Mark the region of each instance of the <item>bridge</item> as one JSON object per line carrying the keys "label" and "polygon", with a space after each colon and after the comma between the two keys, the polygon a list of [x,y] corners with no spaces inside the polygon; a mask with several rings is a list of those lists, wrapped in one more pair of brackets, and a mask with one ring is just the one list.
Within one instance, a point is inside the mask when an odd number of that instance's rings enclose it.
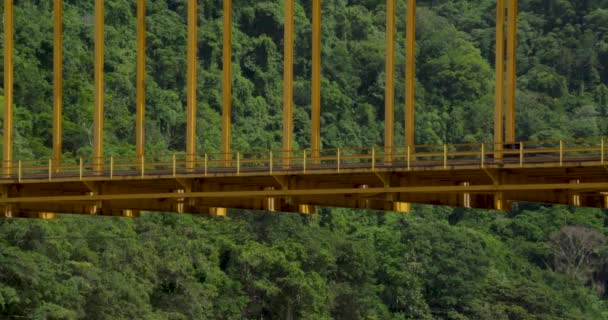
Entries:
{"label": "bridge", "polygon": [[137,216],[142,211],[159,211],[223,216],[231,208],[305,213],[314,213],[318,206],[357,208],[408,212],[412,203],[483,209],[509,210],[513,202],[530,202],[608,208],[608,174],[605,139],[515,142],[515,119],[517,0],[497,0],[496,21],[496,79],[493,142],[437,146],[414,144],[416,0],[407,0],[405,137],[403,146],[394,145],[395,23],[395,0],[387,0],[386,37],[385,141],[383,146],[335,149],[322,149],[320,137],[321,83],[321,0],[312,0],[312,92],[310,149],[298,150],[293,149],[293,68],[294,46],[293,0],[285,0],[283,131],[282,149],[257,152],[231,150],[231,123],[232,1],[223,0],[222,149],[220,153],[197,153],[196,136],[197,0],[188,0],[187,103],[186,151],[166,155],[144,154],[146,51],[145,0],[137,0],[136,157],[106,157],[103,152],[104,74],[104,0],[95,0],[94,54],[95,58],[93,146],[93,156],[89,158],[62,158],[62,0],[54,0],[53,109],[53,151],[50,159],[13,159],[13,62],[14,38],[13,0],[4,0],[4,120],[2,173],[0,181],[0,216],[51,219],[58,213],[122,216]]}

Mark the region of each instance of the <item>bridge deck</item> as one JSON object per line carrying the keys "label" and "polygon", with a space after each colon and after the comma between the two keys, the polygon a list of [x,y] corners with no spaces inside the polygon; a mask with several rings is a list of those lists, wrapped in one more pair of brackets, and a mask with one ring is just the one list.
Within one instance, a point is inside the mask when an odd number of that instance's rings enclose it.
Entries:
{"label": "bridge deck", "polygon": [[0,201],[5,216],[47,217],[56,212],[66,213],[135,216],[141,211],[162,211],[224,215],[227,208],[312,213],[316,206],[322,206],[407,211],[412,203],[474,208],[508,210],[512,202],[531,202],[608,208],[608,172],[603,139],[598,141],[550,142],[520,144],[518,149],[495,153],[481,144],[465,145],[422,146],[393,153],[377,148],[321,150],[319,158],[310,158],[311,151],[236,153],[226,159],[225,155],[205,155],[188,164],[185,155],[158,156],[135,159],[111,158],[103,162],[101,171],[95,171],[94,159],[79,159],[56,167],[49,161],[18,161],[12,175],[1,178],[2,194]]}

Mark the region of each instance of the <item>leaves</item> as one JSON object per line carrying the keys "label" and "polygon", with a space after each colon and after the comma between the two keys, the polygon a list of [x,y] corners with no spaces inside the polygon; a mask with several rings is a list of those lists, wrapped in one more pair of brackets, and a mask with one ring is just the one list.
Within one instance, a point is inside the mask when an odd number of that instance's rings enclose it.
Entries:
{"label": "leaves", "polygon": [[[340,209],[323,209],[318,216],[307,217],[271,213],[233,212],[225,219],[147,213],[137,220],[106,219],[62,216],[57,222],[0,220],[0,317],[52,319],[486,319],[608,319],[605,293],[608,265],[604,246],[595,247],[584,262],[584,281],[574,280],[552,264],[563,261],[552,248],[562,231],[578,225],[601,238],[608,232],[605,211],[521,204],[510,214],[418,206],[410,216]],[[522,140],[596,137],[608,134],[608,1],[521,1],[518,35],[517,137]],[[493,133],[494,51],[494,0],[419,2],[416,71],[416,142],[430,144],[490,141]],[[324,147],[367,147],[383,145],[385,70],[385,2],[377,0],[323,0],[321,141]],[[276,0],[235,1],[233,11],[232,148],[238,152],[281,148],[284,2]],[[165,154],[185,150],[186,67],[186,7],[183,1],[154,0],[147,3],[146,153]],[[16,8],[15,93],[15,158],[49,158],[51,149],[52,51],[52,7],[49,1],[18,1]],[[133,1],[106,0],[105,150],[109,156],[134,154],[135,9]],[[64,152],[67,158],[92,154],[93,91],[93,3],[64,0]],[[198,9],[197,152],[217,152],[220,148],[222,97],[222,1],[202,1]],[[310,146],[311,1],[295,1],[294,112],[294,147],[303,148]],[[396,144],[403,144],[405,2],[397,1],[395,112]]]}

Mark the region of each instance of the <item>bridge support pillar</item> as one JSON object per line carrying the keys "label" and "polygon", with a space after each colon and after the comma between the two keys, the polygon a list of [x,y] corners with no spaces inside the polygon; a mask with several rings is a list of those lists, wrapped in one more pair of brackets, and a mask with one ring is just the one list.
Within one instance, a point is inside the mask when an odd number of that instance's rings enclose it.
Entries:
{"label": "bridge support pillar", "polygon": [[[581,195],[576,192],[572,191],[568,192],[568,205],[573,206],[581,206]],[[573,184],[580,184],[580,180],[571,180],[570,183]]]}
{"label": "bridge support pillar", "polygon": [[392,211],[394,211],[400,213],[407,213],[411,212],[411,203],[403,202],[392,202],[393,206]]}
{"label": "bridge support pillar", "polygon": [[94,79],[94,134],[93,149],[94,156],[93,171],[96,173],[103,173],[103,138],[104,116],[104,0],[95,0],[95,15],[94,38]]}
{"label": "bridge support pillar", "polygon": [[6,204],[6,205],[2,207],[1,216],[1,217],[6,218],[11,218],[16,217],[16,214],[14,208],[15,206],[12,204]]}
{"label": "bridge support pillar", "polygon": [[294,34],[294,0],[285,0],[284,42],[284,69],[283,92],[283,142],[282,165],[287,168],[290,166],[290,162],[292,146],[293,124],[293,76]]}
{"label": "bridge support pillar", "polygon": [[[465,208],[471,208],[471,194],[469,193],[464,193],[459,197],[461,197],[460,201],[461,203],[460,205]],[[470,182],[464,182],[460,185],[467,187],[465,186],[470,186]]]}
{"label": "bridge support pillar", "polygon": [[[411,203],[399,201],[399,193],[387,193],[385,197],[385,201],[383,206],[384,210],[385,210],[403,213],[409,213],[411,209]],[[389,188],[392,186],[401,186],[401,178],[394,174],[390,173],[383,173],[375,172],[376,175],[382,183],[384,188]]]}
{"label": "bridge support pillar", "polygon": [[312,70],[311,91],[312,95],[311,100],[311,145],[313,161],[314,164],[318,165],[321,145],[320,125],[321,93],[321,9],[321,0],[312,0]]}
{"label": "bridge support pillar", "polygon": [[62,67],[63,63],[62,40],[62,17],[63,5],[62,0],[54,0],[53,18],[54,22],[53,70],[53,152],[52,160],[56,165],[55,173],[61,171],[62,151],[62,109],[63,97],[62,92],[63,82]]}
{"label": "bridge support pillar", "polygon": [[[175,201],[175,212],[182,214],[185,213],[185,198],[177,198]],[[186,191],[183,189],[178,189],[174,191],[174,193],[181,194],[182,194]]]}
{"label": "bridge support pillar", "polygon": [[58,217],[56,213],[46,212],[22,212],[14,210],[12,207],[5,207],[3,218],[20,218],[29,219],[50,220],[54,220]]}
{"label": "bridge support pillar", "polygon": [[505,119],[505,139],[507,144],[514,144],[516,139],[515,130],[516,95],[516,81],[517,77],[516,68],[517,38],[517,26],[518,4],[518,0],[508,0],[508,15],[507,54],[507,69],[506,67],[507,81],[506,108]]}
{"label": "bridge support pillar", "polygon": [[[273,212],[277,211],[277,199],[274,197],[270,197],[263,199],[262,208],[266,211]],[[263,189],[266,191],[272,191],[276,189],[273,187],[267,187]]]}
{"label": "bridge support pillar", "polygon": [[196,99],[197,77],[197,0],[188,0],[187,15],[187,101],[187,109],[186,147],[186,169],[190,171],[194,169],[195,164],[196,148]]}
{"label": "bridge support pillar", "polygon": [[[364,209],[370,209],[371,205],[370,200],[368,199],[361,199],[357,200],[357,208]],[[368,189],[370,186],[366,184],[361,185],[357,186],[357,188],[362,189]]]}
{"label": "bridge support pillar", "polygon": [[230,166],[231,154],[231,103],[232,81],[232,29],[232,0],[223,0],[223,61],[222,84],[222,151],[226,166]]}
{"label": "bridge support pillar", "polygon": [[120,211],[120,215],[121,217],[125,217],[132,218],[139,217],[141,212],[137,210],[125,209],[124,209]]}
{"label": "bridge support pillar", "polygon": [[[178,213],[184,213],[199,212],[198,204],[199,200],[192,198],[179,198],[175,200],[175,205]],[[195,182],[191,179],[175,179],[180,186],[180,188],[175,190],[174,192],[179,194],[188,193],[195,191]]]}
{"label": "bridge support pillar", "polygon": [[406,39],[406,71],[405,80],[406,84],[405,93],[406,98],[405,109],[405,145],[411,147],[415,146],[415,60],[416,28],[416,0],[407,0],[407,16]]}
{"label": "bridge support pillar", "polygon": [[503,154],[502,155],[504,136],[503,126],[504,94],[504,78],[505,74],[504,69],[504,61],[505,57],[504,52],[504,37],[505,15],[505,0],[497,0],[496,31],[496,45],[495,78],[495,98],[494,121],[494,159],[498,160],[502,160]]}
{"label": "bridge support pillar", "polygon": [[[0,212],[0,217],[7,218],[13,217],[12,216],[12,208],[13,204],[7,203],[0,207],[1,211]],[[9,198],[9,186],[7,185],[0,185],[0,197],[1,199],[5,199]]]}
{"label": "bridge support pillar", "polygon": [[386,53],[385,72],[386,76],[385,83],[385,135],[384,140],[386,157],[384,162],[389,163],[393,160],[390,155],[394,153],[393,147],[394,143],[394,62],[395,56],[394,43],[395,21],[395,0],[387,0],[386,5]]}
{"label": "bridge support pillar", "polygon": [[[102,210],[103,202],[101,201],[94,201],[94,204],[90,204],[85,206],[84,213],[90,215],[96,215],[101,214]],[[85,188],[88,189],[88,193],[86,193],[90,196],[94,196],[102,194],[101,193],[101,189],[100,184],[94,182],[82,181],[82,184],[83,182]]]}
{"label": "bridge support pillar", "polygon": [[138,158],[138,163],[144,157],[145,149],[145,89],[146,47],[146,26],[145,22],[146,8],[146,0],[137,0],[137,52],[136,75],[136,154]]}
{"label": "bridge support pillar", "polygon": [[17,214],[17,218],[37,219],[42,220],[54,220],[58,217],[56,213],[48,212],[21,212]]}
{"label": "bridge support pillar", "polygon": [[496,192],[494,195],[494,209],[497,210],[503,211],[506,210],[506,205],[503,192]]}
{"label": "bridge support pillar", "polygon": [[10,177],[12,173],[13,143],[13,98],[14,76],[14,70],[13,66],[14,60],[14,17],[13,0],[5,0],[4,3],[4,98],[3,153],[3,162],[2,166],[3,176]]}
{"label": "bridge support pillar", "polygon": [[299,204],[298,207],[298,211],[300,214],[304,214],[308,215],[317,213],[317,210],[316,206],[312,205],[303,204]]}
{"label": "bridge support pillar", "polygon": [[227,208],[217,207],[210,207],[208,213],[210,216],[219,217],[223,217],[227,216],[228,209]]}

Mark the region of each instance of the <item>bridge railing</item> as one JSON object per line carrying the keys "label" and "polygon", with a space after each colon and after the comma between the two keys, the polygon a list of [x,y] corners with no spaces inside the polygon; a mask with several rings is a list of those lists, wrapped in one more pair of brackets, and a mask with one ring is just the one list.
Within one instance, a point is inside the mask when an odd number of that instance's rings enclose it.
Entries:
{"label": "bridge railing", "polygon": [[570,162],[578,160],[604,162],[606,158],[605,151],[605,139],[583,139],[561,140],[533,141],[524,141],[509,145],[505,145],[501,152],[494,151],[496,147],[488,154],[489,159],[488,163],[494,163],[499,162],[505,164],[519,163],[521,165],[536,163],[558,163],[562,166],[566,160]]}
{"label": "bridge railing", "polygon": [[592,139],[555,140],[541,141],[525,141],[500,147],[492,144],[475,143],[461,144],[401,146],[392,148],[378,147],[361,147],[324,149],[314,153],[311,149],[285,151],[281,150],[223,153],[211,153],[197,154],[191,163],[185,153],[138,156],[112,156],[104,158],[99,167],[93,158],[64,158],[60,165],[48,159],[14,161],[9,179],[33,179],[80,178],[92,176],[102,176],[112,178],[123,176],[134,176],[149,177],[171,175],[175,176],[194,173],[207,175],[212,174],[258,174],[266,172],[270,174],[281,171],[298,172],[322,171],[327,172],[341,172],[345,170],[377,169],[404,170],[420,167],[442,167],[446,169],[453,166],[483,166],[496,164],[509,165],[556,164],[563,165],[568,162],[597,161],[604,165],[608,160],[606,139]]}

